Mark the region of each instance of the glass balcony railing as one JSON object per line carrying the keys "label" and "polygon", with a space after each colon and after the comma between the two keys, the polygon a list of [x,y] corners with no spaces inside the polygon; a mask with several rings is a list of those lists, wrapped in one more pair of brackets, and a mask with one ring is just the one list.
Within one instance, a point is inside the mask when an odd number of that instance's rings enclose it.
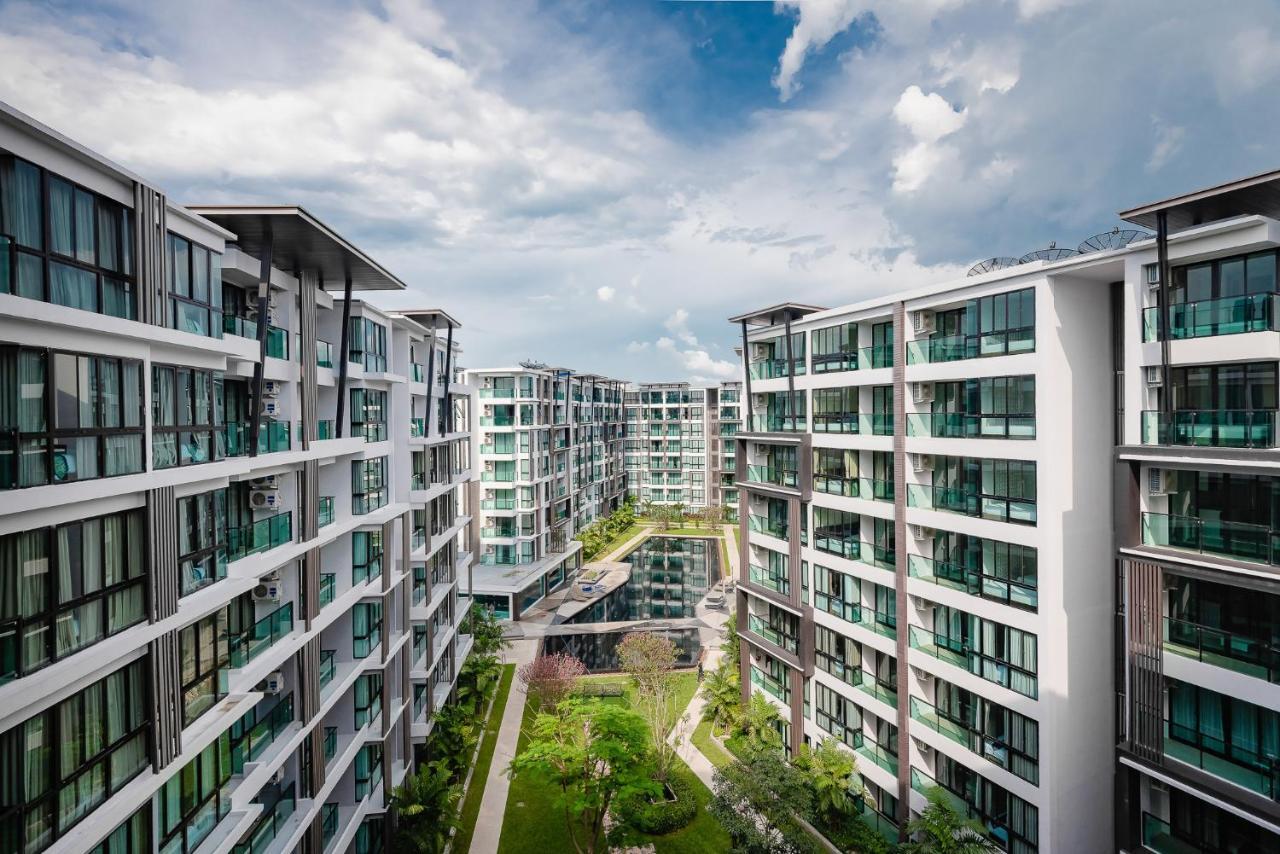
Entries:
{"label": "glass balcony railing", "polygon": [[[269,419],[263,419],[259,429],[258,442],[258,454],[288,451],[291,447],[291,423]],[[232,422],[224,425],[223,429],[226,457],[238,457],[247,455],[249,448],[250,425],[246,422]]]}
{"label": "glass balcony railing", "polygon": [[331,343],[323,340],[317,339],[315,348],[316,352],[316,361],[317,367],[322,367],[331,369],[334,367],[333,346]]}
{"label": "glass balcony railing", "polygon": [[798,641],[796,637],[785,633],[778,628],[770,625],[767,621],[754,614],[748,614],[748,629],[776,646],[798,655]]}
{"label": "glass balcony railing", "polygon": [[338,726],[328,726],[323,728],[322,743],[322,755],[326,764],[333,759],[337,752],[337,740]]}
{"label": "glass balcony railing", "polygon": [[[1226,740],[1221,736],[1165,719],[1163,749],[1165,755],[1200,769],[1272,800],[1280,800],[1280,762],[1274,754],[1274,749],[1244,740]],[[1256,738],[1250,735],[1246,739]]]}
{"label": "glass balcony railing", "polygon": [[785,596],[790,596],[790,581],[785,572],[775,572],[754,564],[749,565],[749,576],[751,583],[772,590]]}
{"label": "glass balcony railing", "polygon": [[261,519],[249,524],[229,529],[227,533],[227,543],[228,561],[234,561],[250,555],[264,552],[292,541],[292,511],[283,511],[269,517]]}
{"label": "glass balcony railing", "polygon": [[891,753],[879,744],[865,737],[860,745],[855,751],[858,755],[867,759],[896,777],[898,771],[898,758],[895,754]]}
{"label": "glass balcony railing", "polygon": [[1255,563],[1280,565],[1280,532],[1263,525],[1145,512],[1142,517],[1143,544],[1187,550]]}
{"label": "glass balcony railing", "polygon": [[787,539],[788,526],[786,522],[755,514],[751,514],[748,519],[750,530],[772,536],[781,539]]}
{"label": "glass balcony railing", "polygon": [[424,366],[415,362],[411,362],[410,367],[410,376],[413,381],[419,383],[426,383],[426,371]]}
{"label": "glass balcony railing", "polygon": [[790,690],[783,681],[776,679],[752,665],[751,670],[751,679],[752,685],[760,688],[773,697],[785,703],[790,703]]}
{"label": "glass balcony railing", "polygon": [[879,501],[893,502],[895,498],[895,486],[893,480],[887,480],[868,478],[861,478],[859,492],[861,497]]}
{"label": "glass balcony railing", "polygon": [[410,437],[422,437],[426,435],[426,418],[410,418]]}
{"label": "glass balcony railing", "polygon": [[[1170,308],[1170,338],[1176,340],[1263,331],[1276,331],[1276,309],[1277,293],[1259,293],[1194,302],[1173,304]],[[1150,307],[1143,311],[1143,340],[1148,343],[1160,340],[1159,331],[1164,324],[1160,307]]]}
{"label": "glass balcony railing", "polygon": [[807,417],[803,415],[753,415],[751,418],[752,430],[756,432],[805,432],[807,428]]}
{"label": "glass balcony railing", "polygon": [[979,814],[963,799],[950,790],[940,784],[936,779],[919,769],[911,767],[911,788],[927,796],[934,789],[940,790],[955,811],[965,818],[976,819],[980,818]]}
{"label": "glass balcony railing", "polygon": [[500,427],[513,426],[515,422],[514,416],[510,415],[499,415],[497,416],[481,416],[480,421],[480,426],[491,427],[496,426]]}
{"label": "glass balcony railing", "polygon": [[[823,354],[815,353],[811,355],[812,369],[814,374],[857,370],[858,366],[857,351],[843,353],[831,353]],[[727,416],[722,412],[722,417],[736,417],[736,412],[729,410],[731,414]]]}
{"label": "glass balcony railing", "polygon": [[485,510],[512,510],[516,509],[516,498],[500,498],[498,499],[482,499],[481,504],[481,508]]}
{"label": "glass balcony railing", "polygon": [[747,465],[747,478],[749,482],[769,484],[791,488],[798,488],[798,471],[759,465]]}
{"label": "glass balcony railing", "polygon": [[859,560],[868,565],[884,569],[893,570],[896,566],[896,549],[869,541],[863,541],[859,548]]}
{"label": "glass balcony railing", "polygon": [[323,573],[320,579],[319,600],[321,609],[322,608],[333,602],[336,594],[336,573]]}
{"label": "glass balcony railing", "polygon": [[328,650],[321,650],[320,654],[319,669],[319,684],[321,691],[331,682],[336,674],[335,650],[330,649]]}
{"label": "glass balcony railing", "polygon": [[[479,449],[481,454],[490,455],[513,455],[517,453],[514,443],[499,445],[490,443],[480,445]],[[504,434],[508,436],[513,434]]]}
{"label": "glass balcony railing", "polygon": [[[786,358],[775,358],[753,361],[750,365],[751,378],[756,379],[771,379],[785,377],[789,375]],[[803,375],[806,370],[803,354],[795,354],[793,361],[795,375]]]}
{"label": "glass balcony railing", "polygon": [[951,438],[971,438],[1034,439],[1036,434],[1035,416],[989,416],[960,413],[922,413],[907,415],[907,435],[914,437]]}
{"label": "glass balcony railing", "polygon": [[481,388],[479,391],[479,397],[483,399],[510,399],[515,397],[515,388]]}
{"label": "glass balcony railing", "polygon": [[910,555],[908,565],[909,575],[946,587],[1029,610],[1036,610],[1038,603],[1038,589],[1033,585],[988,575],[976,569],[970,569],[954,563],[939,561],[920,555]]}
{"label": "glass balcony railing", "polygon": [[940,714],[936,707],[921,698],[913,696],[909,698],[910,715],[913,719],[946,736],[957,743],[968,747],[970,743],[970,733],[969,729]]}
{"label": "glass balcony railing", "polygon": [[233,773],[243,773],[245,764],[258,760],[275,740],[294,720],[293,694],[290,693],[277,703],[268,713],[252,722],[250,717],[257,714],[256,709],[249,712],[232,730],[231,760]]}
{"label": "glass balcony railing", "polygon": [[293,630],[293,605],[290,601],[256,622],[244,633],[229,640],[229,661],[232,668],[242,668]]}
{"label": "glass balcony railing", "polygon": [[963,640],[939,635],[923,627],[911,625],[909,629],[909,644],[912,649],[917,649],[937,659],[954,665],[982,678],[1034,699],[1038,694],[1038,677],[1035,673],[1001,660],[989,656],[971,648]]}
{"label": "glass balcony railing", "polygon": [[883,344],[859,348],[857,357],[859,366],[865,368],[885,368],[892,367],[893,361],[893,349],[892,344]]}
{"label": "glass balcony railing", "polygon": [[849,530],[842,527],[837,529],[821,528],[815,528],[813,542],[814,549],[851,560],[858,560],[861,555],[861,543],[857,529]]}
{"label": "glass balcony railing", "polygon": [[324,527],[333,523],[335,518],[334,511],[334,496],[320,496],[317,514],[317,521],[318,527]]}
{"label": "glass balcony railing", "polygon": [[882,838],[889,844],[890,850],[897,845],[899,838],[899,831],[897,822],[892,818],[878,811],[864,800],[859,799],[855,801],[855,810],[860,820],[872,828]]}
{"label": "glass balcony railing", "polygon": [[1167,445],[1235,448],[1276,448],[1276,432],[1277,412],[1273,410],[1180,410],[1168,414],[1155,410],[1145,410],[1142,414],[1142,443],[1148,445]]}
{"label": "glass balcony railing", "polygon": [[881,681],[873,677],[871,673],[864,671],[864,676],[856,687],[863,692],[893,708],[897,709],[898,699],[896,686]]}
{"label": "glass balcony railing", "polygon": [[516,472],[513,470],[509,471],[483,471],[481,474],[481,482],[487,482],[511,483],[516,480]]}
{"label": "glass balcony railing", "polygon": [[864,413],[859,416],[860,420],[859,432],[866,435],[889,436],[894,435],[894,415],[890,412],[875,412],[871,413]]}
{"label": "glass balcony railing", "polygon": [[908,506],[956,513],[967,516],[1021,524],[1037,524],[1037,508],[1034,500],[982,495],[963,488],[908,484]]}
{"label": "glass balcony railing", "polygon": [[487,538],[513,538],[517,536],[517,529],[513,526],[508,527],[483,527],[481,530],[481,536]]}
{"label": "glass balcony railing", "polygon": [[842,433],[851,434],[858,433],[860,428],[860,421],[859,414],[855,412],[847,413],[816,413],[812,415],[813,433]]}
{"label": "glass balcony railing", "polygon": [[1163,621],[1165,650],[1219,667],[1275,683],[1280,682],[1280,647],[1261,639],[1241,635],[1217,628],[1165,617]]}
{"label": "glass balcony railing", "polygon": [[265,854],[271,847],[279,832],[286,824],[295,811],[296,805],[295,785],[291,784],[266,807],[244,839],[233,847],[232,854]]}
{"label": "glass balcony railing", "polygon": [[848,497],[857,497],[859,493],[859,484],[857,478],[822,474],[815,474],[813,480],[813,490],[817,492]]}

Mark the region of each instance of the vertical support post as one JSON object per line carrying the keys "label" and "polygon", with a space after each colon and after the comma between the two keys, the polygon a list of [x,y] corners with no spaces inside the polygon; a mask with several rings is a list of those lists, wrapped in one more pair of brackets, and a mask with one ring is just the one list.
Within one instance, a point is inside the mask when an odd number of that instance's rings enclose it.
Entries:
{"label": "vertical support post", "polygon": [[753,432],[753,403],[750,370],[750,356],[747,331],[747,324],[744,319],[741,323],[742,339],[742,355],[746,395],[745,408],[745,432]]}
{"label": "vertical support post", "polygon": [[267,355],[268,311],[270,282],[273,248],[273,238],[271,230],[267,228],[260,264],[260,270],[257,299],[258,303],[258,318],[257,335],[259,350],[259,358],[254,368],[251,396],[249,402],[250,433],[249,438],[249,457],[257,457],[262,413],[262,395],[264,376],[264,363]]}
{"label": "vertical support post", "polygon": [[441,436],[447,433],[447,420],[451,414],[451,400],[449,390],[452,371],[452,359],[453,327],[452,322],[447,321],[447,334],[444,373],[443,394],[440,417]]}
{"label": "vertical support post", "polygon": [[1162,386],[1160,411],[1167,425],[1171,423],[1173,403],[1170,385],[1171,374],[1170,359],[1172,315],[1172,307],[1170,303],[1170,267],[1168,253],[1168,234],[1167,211],[1162,210],[1157,212],[1157,253],[1160,281],[1159,295],[1160,303],[1160,329]]}
{"label": "vertical support post", "polygon": [[909,603],[907,592],[906,517],[906,454],[905,371],[906,359],[905,324],[906,314],[904,302],[894,304],[892,360],[894,428],[893,432],[894,466],[895,592],[895,607],[899,618],[896,636],[897,679],[896,688],[899,699],[897,713],[899,769],[898,776],[898,820],[900,840],[906,841],[905,829],[910,815],[910,740],[908,643]]}
{"label": "vertical support post", "polygon": [[429,438],[432,434],[432,428],[433,416],[432,412],[435,372],[436,332],[433,320],[431,336],[429,346],[427,370],[427,381],[426,410],[424,416],[424,425],[425,435]]}
{"label": "vertical support post", "polygon": [[793,429],[798,427],[798,414],[795,396],[794,369],[794,360],[792,344],[791,323],[789,314],[784,322],[785,346],[787,357],[788,401],[788,405],[791,415]]}
{"label": "vertical support post", "polygon": [[346,390],[349,368],[349,334],[352,291],[352,280],[350,274],[346,275],[344,286],[343,307],[340,332],[339,353],[339,372],[337,392],[335,431],[334,438],[343,438],[345,431],[345,420]]}

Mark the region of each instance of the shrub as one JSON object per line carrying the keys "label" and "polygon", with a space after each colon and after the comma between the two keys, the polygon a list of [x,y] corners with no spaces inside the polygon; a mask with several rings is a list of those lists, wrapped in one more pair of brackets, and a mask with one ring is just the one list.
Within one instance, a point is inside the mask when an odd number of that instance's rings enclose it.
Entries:
{"label": "shrub", "polygon": [[686,772],[677,771],[669,775],[666,783],[677,800],[669,801],[662,797],[651,801],[643,794],[632,794],[618,799],[614,808],[615,818],[633,829],[647,834],[660,835],[669,833],[687,826],[696,818],[698,811],[695,790]]}

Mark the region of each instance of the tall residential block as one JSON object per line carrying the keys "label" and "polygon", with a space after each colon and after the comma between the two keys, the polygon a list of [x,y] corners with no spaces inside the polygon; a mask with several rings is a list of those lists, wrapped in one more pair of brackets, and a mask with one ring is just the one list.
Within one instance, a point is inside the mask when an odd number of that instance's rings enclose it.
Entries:
{"label": "tall residential block", "polygon": [[181,207],[146,180],[0,104],[0,776],[0,850],[18,852],[383,851],[390,792],[414,766],[434,713],[447,699],[472,641],[459,632],[464,606],[457,580],[469,567],[470,392],[457,375],[457,322],[441,311],[385,313],[365,299],[406,285],[367,254],[300,207]]}

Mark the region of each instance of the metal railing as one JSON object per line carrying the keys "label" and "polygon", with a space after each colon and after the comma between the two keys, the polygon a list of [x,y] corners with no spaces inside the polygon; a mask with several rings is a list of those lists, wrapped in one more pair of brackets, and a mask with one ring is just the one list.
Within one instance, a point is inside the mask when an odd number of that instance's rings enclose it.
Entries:
{"label": "metal railing", "polygon": [[1156,410],[1143,410],[1142,415],[1142,443],[1148,445],[1163,445],[1238,448],[1276,448],[1277,410],[1254,410],[1179,410],[1169,414]]}
{"label": "metal railing", "polygon": [[256,622],[245,633],[231,638],[229,642],[229,661],[232,668],[243,667],[292,631],[293,627],[293,605],[290,601]]}
{"label": "metal railing", "polygon": [[[1276,331],[1276,302],[1279,297],[1273,293],[1259,293],[1208,300],[1171,304],[1169,314],[1170,338],[1176,340],[1263,331]],[[1143,310],[1143,340],[1148,343],[1160,340],[1160,331],[1166,324],[1161,307],[1150,307]]]}
{"label": "metal railing", "polygon": [[982,495],[970,489],[964,488],[908,484],[908,506],[956,513],[968,516],[1020,524],[1034,525],[1037,521],[1037,509],[1035,500]]}
{"label": "metal railing", "polygon": [[1214,554],[1245,561],[1275,565],[1280,564],[1280,532],[1263,525],[1145,512],[1142,517],[1143,544]]}
{"label": "metal railing", "polygon": [[920,555],[910,555],[908,565],[910,575],[936,584],[983,598],[1001,602],[1029,610],[1036,610],[1038,603],[1038,591],[1035,586],[986,574],[979,570],[967,568],[958,564],[940,561]]}
{"label": "metal railing", "polygon": [[227,533],[227,552],[229,561],[234,561],[250,555],[264,552],[292,541],[292,512],[286,510],[245,525],[229,529]]}
{"label": "metal railing", "polygon": [[1189,658],[1275,683],[1280,682],[1280,647],[1259,638],[1245,636],[1218,628],[1194,623],[1165,616],[1163,620],[1164,649]]}

